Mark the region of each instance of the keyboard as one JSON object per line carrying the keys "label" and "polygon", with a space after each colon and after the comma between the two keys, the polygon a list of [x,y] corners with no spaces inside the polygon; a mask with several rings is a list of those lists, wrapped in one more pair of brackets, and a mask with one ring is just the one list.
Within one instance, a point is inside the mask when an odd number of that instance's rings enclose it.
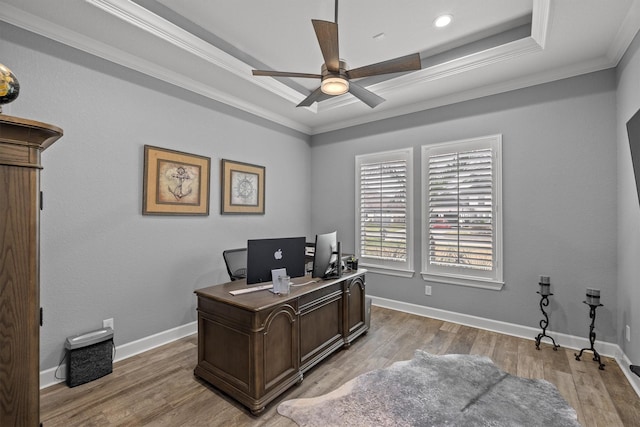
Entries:
{"label": "keyboard", "polygon": [[268,284],[270,285],[263,285],[255,286],[237,290],[231,291],[229,291],[229,293],[235,296],[237,295],[254,292],[273,288],[273,284]]}

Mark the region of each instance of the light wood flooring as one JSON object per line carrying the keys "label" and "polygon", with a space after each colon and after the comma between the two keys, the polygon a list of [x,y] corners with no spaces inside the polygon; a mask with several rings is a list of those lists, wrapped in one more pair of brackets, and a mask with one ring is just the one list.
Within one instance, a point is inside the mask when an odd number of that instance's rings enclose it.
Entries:
{"label": "light wood flooring", "polygon": [[45,427],[66,426],[296,426],[293,422],[277,413],[276,408],[281,401],[299,397],[311,397],[327,393],[356,376],[374,369],[385,367],[396,361],[410,359],[417,348],[436,354],[458,353],[488,355],[502,370],[515,375],[531,378],[543,378],[555,384],[563,396],[577,411],[582,426],[640,426],[640,400],[615,361],[604,357],[605,371],[600,371],[588,352],[579,362],[574,359],[575,350],[560,348],[557,352],[544,342],[537,351],[533,341],[377,307],[372,307],[371,331],[355,341],[350,348],[341,350],[305,374],[304,380],[268,406],[262,416],[254,417],[242,406],[194,376],[193,371],[197,361],[197,336],[191,336],[116,363],[112,374],[80,386],[69,388],[63,383],[41,391],[41,420]]}

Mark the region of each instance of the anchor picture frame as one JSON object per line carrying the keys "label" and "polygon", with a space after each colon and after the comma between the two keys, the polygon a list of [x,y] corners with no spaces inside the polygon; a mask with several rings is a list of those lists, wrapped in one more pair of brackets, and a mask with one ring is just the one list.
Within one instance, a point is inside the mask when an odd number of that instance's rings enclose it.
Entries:
{"label": "anchor picture frame", "polygon": [[144,145],[143,206],[142,215],[209,215],[210,169],[211,159],[207,157],[159,147]]}
{"label": "anchor picture frame", "polygon": [[221,159],[221,214],[265,214],[265,167],[257,165],[224,159]]}

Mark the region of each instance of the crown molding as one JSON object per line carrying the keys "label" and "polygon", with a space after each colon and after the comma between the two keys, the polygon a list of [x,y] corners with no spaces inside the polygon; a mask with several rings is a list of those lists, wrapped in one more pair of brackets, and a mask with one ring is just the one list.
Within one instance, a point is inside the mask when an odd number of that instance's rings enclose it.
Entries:
{"label": "crown molding", "polygon": [[550,6],[551,0],[534,0],[533,3],[531,36],[542,49],[546,47],[546,42],[549,30],[550,10]]}
{"label": "crown molding", "polygon": [[[513,59],[520,56],[541,51],[540,45],[531,37],[522,39],[472,54],[450,61],[400,76],[393,79],[367,86],[368,89],[383,97],[387,94],[391,94],[395,91],[409,86],[416,87],[420,85],[450,77],[497,63]],[[345,106],[359,101],[353,97],[337,97],[322,102],[319,108],[319,112],[326,111]]]}
{"label": "crown molding", "polygon": [[[510,60],[525,55],[542,51],[545,45],[549,29],[550,9],[550,0],[534,0],[534,5],[532,13],[531,36],[455,59],[450,61],[420,70],[402,75],[398,77],[371,85],[366,87],[382,97],[404,87],[418,85],[450,77],[494,64]],[[353,97],[337,97],[323,102],[319,108],[319,112],[342,107],[359,101]]]}
{"label": "crown molding", "polygon": [[150,76],[185,89],[283,126],[310,135],[310,127],[273,112],[267,109],[258,107],[251,103],[218,90],[193,79],[188,79],[184,75],[113,47],[18,9],[10,5],[4,4],[0,11],[0,20],[69,46]]}
{"label": "crown molding", "polygon": [[[4,4],[0,11],[0,19],[30,31],[225,104],[283,126],[309,135],[313,135],[454,103],[547,82],[616,66],[636,34],[640,20],[640,0],[634,1],[605,57],[598,58],[587,63],[573,64],[562,69],[489,85],[412,104],[375,110],[365,115],[318,125],[308,125],[218,89],[199,80],[188,78],[182,73],[172,70],[170,65],[160,65],[43,19],[10,5]],[[129,0],[83,0],[89,5],[192,55],[234,75],[295,105],[307,96],[272,78],[253,78],[250,66],[137,4]],[[381,95],[393,98],[394,91],[422,85],[544,50],[547,40],[552,17],[551,0],[533,0],[531,36],[414,72],[368,86],[372,90]],[[305,108],[310,113],[317,114],[357,103],[357,99],[347,96],[330,99]]]}
{"label": "crown molding", "polygon": [[128,0],[84,0],[89,4],[108,13],[130,25],[137,27],[160,39],[177,47],[220,68],[232,73],[243,79],[272,92],[277,91],[281,97],[297,104],[305,98],[301,93],[273,79],[257,79],[252,76],[252,67],[229,54],[190,33],[139,5]]}
{"label": "crown molding", "polygon": [[[247,81],[271,92],[296,105],[303,100],[306,96],[273,78],[254,78],[251,73],[252,67],[135,3],[128,0],[84,0],[89,4],[149,33],[156,37],[206,61],[238,76]],[[371,89],[382,95],[408,86],[445,78],[496,63],[509,60],[515,57],[539,51],[542,47],[537,40],[545,41],[548,25],[550,0],[534,0],[532,30],[533,36],[473,54],[416,72],[410,73],[370,86]],[[358,102],[354,97],[336,97],[320,104],[316,103],[306,109],[316,114],[322,111],[328,111]]]}
{"label": "crown molding", "polygon": [[635,0],[632,4],[623,21],[613,42],[608,50],[607,55],[614,67],[617,65],[632,42],[634,38],[639,31],[640,27],[640,1]]}
{"label": "crown molding", "polygon": [[410,114],[435,108],[521,89],[581,75],[604,70],[615,66],[605,57],[600,58],[593,60],[544,73],[535,73],[528,76],[494,84],[481,86],[466,91],[453,93],[445,96],[403,106],[388,110],[382,110],[366,115],[325,125],[313,127],[310,135],[316,135],[372,122]]}
{"label": "crown molding", "polygon": [[[329,125],[313,128],[223,92],[195,80],[187,79],[184,75],[55,24],[6,4],[0,10],[0,19],[35,33],[191,91],[292,129],[311,135],[376,120],[414,112],[419,108],[432,108],[436,105],[432,101],[385,111],[382,115],[374,113],[371,117],[335,122]],[[242,77],[248,81],[297,104],[304,99],[303,95],[272,78],[258,79],[251,77],[249,66],[231,56],[128,0],[84,0],[90,4],[195,55]],[[540,46],[530,37],[412,73],[370,86],[379,94],[389,93],[397,88],[436,80],[539,50]],[[306,108],[315,114],[357,102],[353,97],[337,97]],[[535,0],[544,4],[550,0]]]}
{"label": "crown molding", "polygon": [[[182,74],[54,24],[7,5],[0,13],[8,22],[92,54],[186,89],[279,124],[307,134],[316,134],[312,128],[223,92],[201,82],[186,78]],[[84,0],[90,5],[185,51],[297,105],[305,96],[273,78],[256,79],[252,75],[250,66],[137,4],[127,0]],[[541,46],[537,40],[545,40],[548,26],[550,0],[534,0],[532,33],[537,35],[492,48],[372,85],[370,89],[383,96],[406,86],[418,85],[442,79],[541,50]],[[358,102],[354,97],[337,97],[306,108],[313,113],[328,111]],[[390,117],[415,111],[416,105],[409,109],[405,107],[385,111],[385,115]],[[359,123],[372,119],[353,119]],[[336,122],[327,127],[335,128]],[[353,121],[342,121],[343,125]]]}

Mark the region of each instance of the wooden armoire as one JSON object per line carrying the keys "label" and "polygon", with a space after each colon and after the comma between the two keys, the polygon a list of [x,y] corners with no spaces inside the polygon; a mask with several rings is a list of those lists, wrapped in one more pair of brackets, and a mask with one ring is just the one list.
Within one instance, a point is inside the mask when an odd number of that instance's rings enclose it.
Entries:
{"label": "wooden armoire", "polygon": [[39,217],[41,206],[40,177],[40,153],[63,135],[63,131],[58,127],[30,120],[0,114],[0,426],[40,426],[39,371],[39,343],[41,319],[39,280]]}

